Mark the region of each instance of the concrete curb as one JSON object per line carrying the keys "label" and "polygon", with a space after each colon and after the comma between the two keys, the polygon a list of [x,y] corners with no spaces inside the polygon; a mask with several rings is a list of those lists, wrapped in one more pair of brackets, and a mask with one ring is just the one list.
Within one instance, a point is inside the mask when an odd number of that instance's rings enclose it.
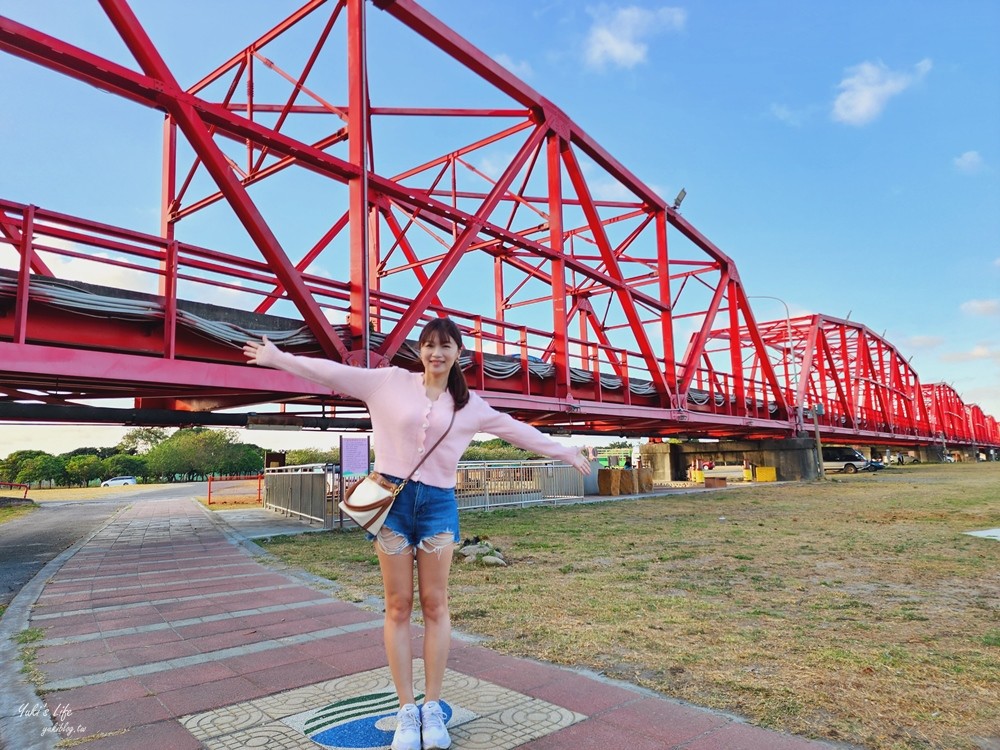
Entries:
{"label": "concrete curb", "polygon": [[125,504],[94,532],[65,550],[46,564],[18,593],[11,601],[0,620],[0,705],[5,706],[0,717],[0,735],[9,746],[21,750],[54,750],[60,738],[45,703],[32,684],[26,681],[20,671],[21,665],[19,646],[13,639],[29,627],[30,612],[49,579],[58,572],[63,565],[130,506]]}

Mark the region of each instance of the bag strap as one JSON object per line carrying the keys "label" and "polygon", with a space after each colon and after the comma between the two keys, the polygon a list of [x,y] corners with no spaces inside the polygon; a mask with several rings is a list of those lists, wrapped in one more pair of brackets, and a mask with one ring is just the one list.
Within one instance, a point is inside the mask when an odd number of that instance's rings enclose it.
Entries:
{"label": "bag strap", "polygon": [[441,443],[449,433],[455,421],[456,412],[453,411],[448,427],[429,450],[427,451],[419,462],[410,473],[403,482],[399,484],[393,494],[394,497],[399,494],[411,478],[416,473],[431,454]]}

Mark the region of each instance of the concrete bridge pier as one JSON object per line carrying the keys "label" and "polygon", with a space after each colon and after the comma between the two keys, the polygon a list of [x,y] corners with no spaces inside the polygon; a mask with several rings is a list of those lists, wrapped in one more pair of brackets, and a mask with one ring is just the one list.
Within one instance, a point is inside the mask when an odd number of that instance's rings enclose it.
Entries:
{"label": "concrete bridge pier", "polygon": [[901,453],[904,457],[904,463],[910,463],[915,459],[921,463],[941,463],[945,461],[945,455],[953,456],[955,452],[962,452],[955,449],[947,449],[938,442],[932,445],[909,447],[887,447],[882,450],[882,454],[887,462],[893,464],[899,463],[897,458]]}
{"label": "concrete bridge pier", "polygon": [[746,461],[756,466],[774,467],[778,481],[809,480],[817,478],[814,440],[810,438],[790,438],[781,440],[688,442],[684,443],[650,443],[640,446],[640,456],[643,466],[652,469],[654,482],[682,481],[688,478],[687,469],[695,461],[700,463],[711,461],[717,466],[742,467]]}

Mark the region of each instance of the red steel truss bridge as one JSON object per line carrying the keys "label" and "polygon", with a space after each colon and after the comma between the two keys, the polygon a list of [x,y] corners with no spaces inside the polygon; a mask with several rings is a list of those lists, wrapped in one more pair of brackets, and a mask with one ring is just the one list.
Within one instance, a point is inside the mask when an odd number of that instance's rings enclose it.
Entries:
{"label": "red steel truss bridge", "polygon": [[[596,142],[556,106],[411,0],[312,0],[241,49],[219,49],[220,66],[183,85],[126,0],[100,0],[99,7],[132,56],[125,64],[0,16],[0,49],[144,108],[162,132],[161,221],[156,234],[101,223],[44,206],[0,199],[0,419],[158,424],[285,424],[340,429],[366,426],[364,408],[289,375],[243,365],[240,347],[245,339],[265,333],[286,349],[370,367],[392,364],[416,368],[415,331],[434,316],[450,314],[468,335],[463,362],[470,384],[495,405],[554,433],[752,438],[793,436],[816,425],[825,439],[867,444],[1000,446],[998,422],[944,384],[922,384],[902,353],[863,325],[822,315],[757,322],[734,261]],[[234,238],[224,250],[182,240],[181,229],[199,221],[229,223]],[[441,91],[420,65],[457,67],[469,83],[459,91]],[[413,67],[404,80],[379,79],[369,61],[397,54]]]}

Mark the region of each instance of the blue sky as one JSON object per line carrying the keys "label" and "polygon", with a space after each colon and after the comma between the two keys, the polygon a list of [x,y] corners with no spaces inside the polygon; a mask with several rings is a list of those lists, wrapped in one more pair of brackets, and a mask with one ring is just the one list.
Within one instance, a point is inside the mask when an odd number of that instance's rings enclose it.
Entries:
{"label": "blue sky", "polygon": [[[923,383],[947,381],[967,400],[1000,417],[1000,44],[1000,4],[994,0],[839,2],[696,0],[675,3],[560,0],[426,0],[423,6],[559,106],[621,163],[668,200],[685,187],[684,216],[736,262],[748,294],[782,298],[794,315],[815,311],[860,322],[887,338],[909,359]],[[6,154],[0,171],[0,196],[152,232],[158,227],[160,116],[5,55],[0,55],[0,84],[5,92],[0,131]],[[133,6],[182,84],[191,83],[299,5],[259,0],[209,3],[136,1]],[[384,23],[384,15],[369,5],[370,19],[392,43],[370,48],[374,97],[406,104],[411,91],[436,93],[459,105],[468,79],[455,65],[430,66]],[[95,1],[2,0],[0,13],[125,63],[131,61]],[[219,247],[228,225],[194,227],[192,240]],[[772,299],[753,300],[757,319],[783,318],[785,307]],[[5,437],[13,428],[0,426],[0,456],[6,455]]]}

